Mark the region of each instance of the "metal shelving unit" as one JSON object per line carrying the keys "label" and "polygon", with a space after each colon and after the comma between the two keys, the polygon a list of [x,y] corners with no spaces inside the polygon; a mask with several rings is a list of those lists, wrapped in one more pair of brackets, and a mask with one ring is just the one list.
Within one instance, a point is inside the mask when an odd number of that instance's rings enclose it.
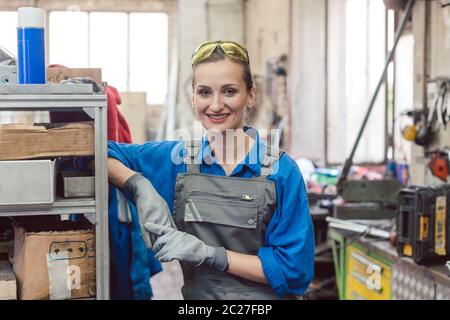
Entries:
{"label": "metal shelving unit", "polygon": [[108,226],[108,203],[107,194],[108,190],[107,179],[107,102],[106,95],[93,93],[92,84],[81,84],[59,85],[47,84],[49,85],[0,85],[0,111],[84,111],[94,121],[95,133],[95,198],[75,199],[67,199],[59,198],[50,206],[38,206],[34,207],[28,206],[0,207],[0,217],[11,216],[51,215],[80,214],[93,214],[95,218],[96,242],[96,299],[101,300],[109,299],[109,249]]}

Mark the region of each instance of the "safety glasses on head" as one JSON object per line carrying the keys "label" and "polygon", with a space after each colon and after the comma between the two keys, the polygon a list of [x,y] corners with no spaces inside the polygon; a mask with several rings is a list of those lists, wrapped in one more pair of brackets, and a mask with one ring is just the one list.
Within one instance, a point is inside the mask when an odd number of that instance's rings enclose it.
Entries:
{"label": "safety glasses on head", "polygon": [[249,56],[247,50],[239,44],[235,42],[231,41],[208,41],[203,43],[193,52],[192,57],[192,66],[200,62],[209,58],[216,49],[218,47],[220,47],[226,55],[232,58],[245,62],[249,64]]}

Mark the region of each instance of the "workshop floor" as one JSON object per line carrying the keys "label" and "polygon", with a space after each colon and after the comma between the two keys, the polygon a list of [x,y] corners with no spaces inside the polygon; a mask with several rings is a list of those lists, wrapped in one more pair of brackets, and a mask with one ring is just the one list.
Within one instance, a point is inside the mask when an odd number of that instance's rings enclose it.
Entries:
{"label": "workshop floor", "polygon": [[181,288],[183,284],[183,278],[181,268],[177,261],[166,263],[162,263],[163,271],[159,273],[152,277],[150,281],[154,295],[153,300],[183,300],[181,292]]}

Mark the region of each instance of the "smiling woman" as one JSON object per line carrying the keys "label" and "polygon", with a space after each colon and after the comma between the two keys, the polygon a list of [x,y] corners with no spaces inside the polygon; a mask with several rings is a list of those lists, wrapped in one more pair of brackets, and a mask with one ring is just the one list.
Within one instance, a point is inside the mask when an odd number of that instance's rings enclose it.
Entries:
{"label": "smiling woman", "polygon": [[[220,131],[227,129],[237,129],[243,127],[244,115],[247,108],[253,108],[255,101],[255,87],[253,83],[247,84],[244,79],[242,67],[237,63],[227,58],[224,53],[219,51],[213,58],[222,57],[222,60],[216,62],[202,63],[194,67],[193,87],[194,93],[192,97],[192,103],[196,110],[199,119],[206,129],[216,129]],[[212,63],[214,64],[214,68],[210,68]]]}
{"label": "smiling woman", "polygon": [[[254,107],[256,90],[251,75],[249,57],[246,49],[237,43],[226,41],[210,41],[202,44],[195,50],[192,58],[193,74],[192,89],[192,105],[206,132],[201,141],[176,141],[148,142],[143,145],[123,145],[111,142],[109,146],[108,174],[111,182],[131,193],[140,212],[142,236],[148,240],[149,234],[154,239],[146,245],[157,253],[155,257],[163,262],[180,261],[184,277],[183,295],[185,299],[294,299],[305,292],[313,276],[314,244],[313,230],[303,178],[294,160],[286,154],[266,144],[255,129],[245,126],[245,110]],[[172,160],[173,153],[185,158],[181,163]],[[166,217],[173,216],[173,220]]]}

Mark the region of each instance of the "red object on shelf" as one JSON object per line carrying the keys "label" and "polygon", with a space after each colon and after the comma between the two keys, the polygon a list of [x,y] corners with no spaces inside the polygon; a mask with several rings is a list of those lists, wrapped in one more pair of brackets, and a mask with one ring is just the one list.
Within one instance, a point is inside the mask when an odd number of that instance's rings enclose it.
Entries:
{"label": "red object on shelf", "polygon": [[106,88],[107,99],[108,109],[108,140],[117,141],[115,142],[132,143],[130,130],[127,123],[125,119],[117,107],[121,104],[121,99],[119,93],[116,88],[108,85]]}
{"label": "red object on shelf", "polygon": [[[108,125],[107,134],[107,139],[112,141],[126,143],[132,143],[131,132],[125,119],[118,108],[121,103],[121,98],[118,90],[114,87],[107,85],[105,89],[105,92],[107,96],[107,121]],[[91,119],[83,112],[65,112],[51,111],[50,116],[51,122],[66,123],[84,121],[88,121]],[[53,64],[48,66],[50,68],[54,67],[67,68],[66,66],[58,64]]]}

